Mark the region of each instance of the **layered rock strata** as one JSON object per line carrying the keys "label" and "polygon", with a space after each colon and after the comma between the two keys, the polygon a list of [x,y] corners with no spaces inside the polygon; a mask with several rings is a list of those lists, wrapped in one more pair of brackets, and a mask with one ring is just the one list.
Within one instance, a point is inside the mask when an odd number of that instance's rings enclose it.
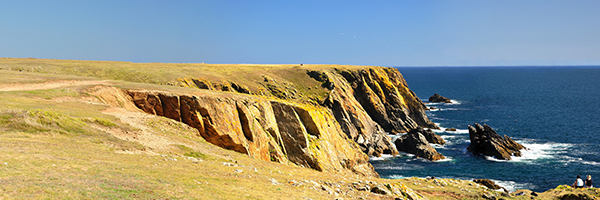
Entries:
{"label": "layered rock strata", "polygon": [[[370,156],[379,156],[383,154],[396,154],[397,152],[392,142],[386,133],[403,133],[419,127],[432,128],[438,128],[425,115],[426,106],[408,87],[404,79],[397,69],[380,67],[367,67],[354,70],[329,68],[317,70],[307,69],[305,75],[321,83],[321,87],[327,89],[330,93],[322,100],[317,100],[319,105],[327,107],[332,113],[345,134],[359,145],[362,151]],[[179,84],[185,87],[194,87],[211,90],[218,90],[271,96],[286,100],[297,101],[307,100],[294,83],[283,80],[277,81],[265,74],[262,80],[255,81],[265,88],[250,92],[246,89],[237,90],[242,86],[234,87],[241,84],[225,81],[221,84],[216,84],[202,78],[193,78],[179,79]],[[305,69],[292,69],[296,71]]]}
{"label": "layered rock strata", "polygon": [[523,145],[519,144],[506,135],[503,137],[497,134],[492,128],[487,125],[481,125],[475,122],[474,126],[469,125],[468,127],[470,139],[471,143],[467,149],[469,151],[475,155],[481,155],[492,156],[497,159],[506,160],[511,160],[511,156],[521,156],[520,150],[526,149]]}
{"label": "layered rock strata", "polygon": [[209,142],[218,146],[245,154],[258,159],[293,164],[322,171],[342,171],[347,170],[366,176],[377,177],[378,175],[368,162],[368,156],[362,153],[356,144],[348,139],[335,122],[334,118],[328,110],[316,107],[310,107],[252,97],[237,95],[223,95],[213,94],[201,95],[177,94],[160,91],[151,91],[129,90],[127,92],[136,106],[147,113],[162,116],[185,123],[197,129],[199,135]]}
{"label": "layered rock strata", "polygon": [[348,70],[338,70],[334,73],[323,73],[320,77],[327,76],[327,82],[331,82],[333,86],[330,94],[323,104],[331,109],[342,129],[348,136],[358,143],[363,151],[369,155],[377,156],[383,153],[394,154],[396,150],[386,132],[393,133],[404,133],[419,127],[438,128],[425,115],[426,108],[417,96],[409,89],[403,77],[395,68],[369,68],[354,71]]}

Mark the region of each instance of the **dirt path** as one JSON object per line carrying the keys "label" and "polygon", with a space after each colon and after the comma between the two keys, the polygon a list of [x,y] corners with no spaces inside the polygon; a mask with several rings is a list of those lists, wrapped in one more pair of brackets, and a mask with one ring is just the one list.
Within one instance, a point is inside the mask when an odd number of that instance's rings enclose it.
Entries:
{"label": "dirt path", "polygon": [[163,151],[169,151],[172,147],[171,145],[177,144],[176,143],[165,137],[160,136],[151,128],[146,125],[146,121],[156,116],[145,114],[147,113],[129,111],[125,109],[116,107],[110,107],[105,110],[102,113],[114,116],[133,127],[139,129],[139,131],[126,131],[119,129],[108,129],[103,131],[110,133],[115,136],[119,138],[124,140],[135,141],[153,150]]}
{"label": "dirt path", "polygon": [[56,81],[41,83],[37,83],[33,84],[29,83],[23,84],[0,84],[0,91],[23,91],[38,90],[42,90],[58,88],[68,86],[91,85],[111,85],[109,82],[105,81],[84,81],[72,80],[68,81],[64,80],[62,81]]}

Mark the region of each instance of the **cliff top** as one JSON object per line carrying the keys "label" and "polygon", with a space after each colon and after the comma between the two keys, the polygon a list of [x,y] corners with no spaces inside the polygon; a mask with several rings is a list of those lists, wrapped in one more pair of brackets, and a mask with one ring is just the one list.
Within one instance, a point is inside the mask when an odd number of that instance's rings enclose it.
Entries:
{"label": "cliff top", "polygon": [[188,87],[199,87],[198,83],[205,83],[216,90],[234,90],[230,86],[240,87],[242,91],[247,89],[249,93],[276,97],[304,102],[315,102],[324,100],[329,91],[322,83],[307,75],[307,71],[318,71],[353,70],[373,68],[377,66],[335,65],[301,64],[218,64],[196,63],[141,63],[110,61],[56,60],[58,59],[12,58],[0,58],[0,69],[50,74],[71,75],[103,79],[163,85],[172,85]]}

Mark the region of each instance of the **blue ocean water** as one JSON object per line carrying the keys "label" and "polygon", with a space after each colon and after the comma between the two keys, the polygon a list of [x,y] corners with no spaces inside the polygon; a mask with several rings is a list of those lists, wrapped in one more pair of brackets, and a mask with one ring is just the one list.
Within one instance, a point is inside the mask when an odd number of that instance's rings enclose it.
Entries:
{"label": "blue ocean water", "polygon": [[[528,189],[539,192],[554,188],[559,185],[573,183],[577,175],[590,175],[600,181],[600,67],[428,67],[424,68],[410,67],[399,68],[411,89],[427,104],[430,95],[437,93],[453,100],[453,103],[431,103],[427,106],[439,108],[428,112],[429,118],[443,129],[436,132],[446,140],[447,144],[433,146],[448,159],[435,162],[413,157],[409,154],[372,159],[371,162],[382,178],[427,177],[431,176],[469,180],[481,178],[491,179],[510,190],[521,189]],[[515,157],[510,161],[501,161],[488,157],[474,156],[465,149],[470,145],[467,126],[475,123],[488,124],[500,135],[507,135],[528,148],[521,157]],[[457,132],[441,131],[445,128],[458,128]]]}

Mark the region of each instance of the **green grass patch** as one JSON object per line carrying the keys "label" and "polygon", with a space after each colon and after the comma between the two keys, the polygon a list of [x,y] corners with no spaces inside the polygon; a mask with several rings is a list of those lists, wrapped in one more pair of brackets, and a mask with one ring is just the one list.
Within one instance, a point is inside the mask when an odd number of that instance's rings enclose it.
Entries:
{"label": "green grass patch", "polygon": [[188,152],[183,155],[185,156],[197,158],[203,159],[207,159],[208,157],[207,155],[199,152]]}
{"label": "green grass patch", "polygon": [[86,118],[86,122],[87,121],[101,125],[107,127],[118,127],[119,125],[105,118],[99,117],[96,117],[92,118]]}
{"label": "green grass patch", "polygon": [[62,134],[79,134],[83,133],[88,126],[84,121],[79,118],[75,118],[64,114],[49,110],[35,109],[37,110],[28,111],[28,115],[41,125],[41,126],[49,129],[54,130]]}

